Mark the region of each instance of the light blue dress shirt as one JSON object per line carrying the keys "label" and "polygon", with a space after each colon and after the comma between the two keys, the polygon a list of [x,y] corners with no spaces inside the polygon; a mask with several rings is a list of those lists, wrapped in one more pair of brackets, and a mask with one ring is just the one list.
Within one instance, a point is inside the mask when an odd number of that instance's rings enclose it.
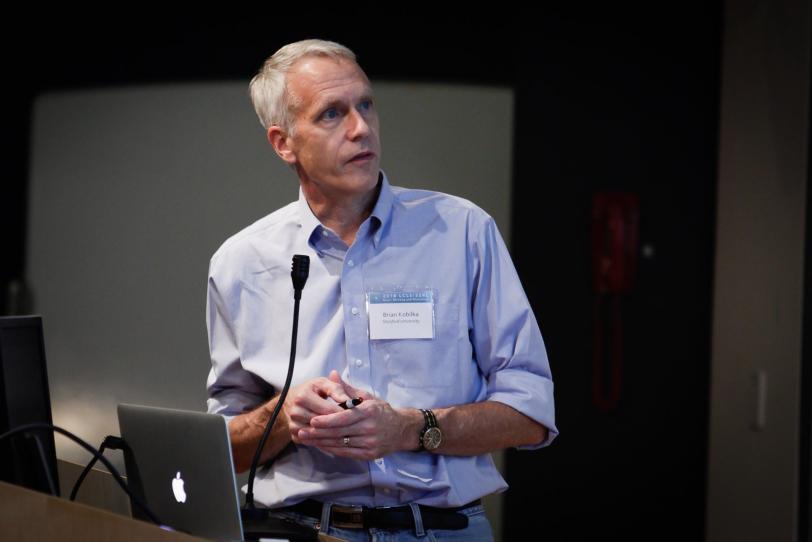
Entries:
{"label": "light blue dress shirt", "polygon": [[[489,400],[506,404],[549,428],[549,437],[531,449],[547,445],[557,434],[554,417],[553,382],[542,337],[507,250],[492,218],[469,201],[440,193],[392,187],[382,173],[380,194],[371,215],[360,227],[350,248],[334,233],[320,224],[301,193],[298,200],[263,218],[226,241],[212,257],[208,281],[207,320],[212,366],[208,380],[208,411],[233,416],[257,407],[283,386],[288,366],[292,322],[293,292],[290,273],[293,254],[310,256],[310,274],[301,299],[296,360],[292,386],[337,370],[347,382],[389,402],[393,407],[438,408]],[[423,452],[400,452],[369,462],[336,457],[312,447],[291,445],[277,457],[270,469],[259,471],[254,488],[256,501],[271,507],[294,504],[306,498],[371,506],[390,506],[413,502],[440,507],[459,506],[507,487],[489,455],[460,457]],[[434,293],[435,339],[370,340],[366,305],[367,292],[429,288]]]}

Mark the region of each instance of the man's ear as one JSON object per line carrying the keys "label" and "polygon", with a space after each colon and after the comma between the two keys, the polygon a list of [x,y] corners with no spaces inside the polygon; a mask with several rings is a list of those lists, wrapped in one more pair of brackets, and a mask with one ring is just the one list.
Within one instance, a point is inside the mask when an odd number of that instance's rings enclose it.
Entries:
{"label": "man's ear", "polygon": [[296,164],[296,156],[291,144],[290,138],[287,133],[282,130],[279,126],[273,125],[267,129],[267,138],[274,150],[281,159],[290,165]]}

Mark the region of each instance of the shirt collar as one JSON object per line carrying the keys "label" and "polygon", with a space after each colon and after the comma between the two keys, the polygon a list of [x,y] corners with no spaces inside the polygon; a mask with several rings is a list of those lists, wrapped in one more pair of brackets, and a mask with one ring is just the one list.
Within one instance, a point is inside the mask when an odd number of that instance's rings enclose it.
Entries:
{"label": "shirt collar", "polygon": [[[374,232],[373,237],[373,242],[376,248],[379,244],[382,232],[390,219],[394,197],[392,190],[385,172],[381,171],[379,177],[381,181],[381,186],[379,195],[376,203],[370,215],[370,229]],[[317,229],[323,227],[319,220],[312,211],[304,195],[302,188],[300,186],[298,203],[299,223],[306,238],[311,239]]]}
{"label": "shirt collar", "polygon": [[301,185],[299,191],[298,207],[299,219],[299,223],[305,238],[310,239],[316,229],[321,227],[321,223],[313,213],[304,195]]}
{"label": "shirt collar", "polygon": [[382,170],[381,172],[381,187],[378,199],[370,215],[370,220],[373,233],[373,243],[377,249],[383,232],[391,218],[394,195],[386,175]]}

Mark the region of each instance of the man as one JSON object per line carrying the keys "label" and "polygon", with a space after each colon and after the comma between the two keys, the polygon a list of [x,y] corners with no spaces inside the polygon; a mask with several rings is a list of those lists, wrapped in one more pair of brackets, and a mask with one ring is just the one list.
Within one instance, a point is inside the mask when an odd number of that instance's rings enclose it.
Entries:
{"label": "man", "polygon": [[[291,327],[292,289],[289,266],[293,254],[309,254],[312,268],[301,303],[296,367],[291,388],[261,459],[275,461],[255,482],[256,501],[334,536],[349,540],[364,540],[382,530],[404,540],[454,533],[461,540],[492,540],[479,498],[506,488],[488,453],[509,447],[537,448],[549,444],[555,435],[552,379],[541,335],[504,244],[491,217],[470,202],[444,194],[392,187],[380,168],[379,122],[372,87],[351,51],[335,43],[309,40],[285,46],[268,59],[251,84],[252,100],[275,153],[295,171],[300,181],[300,199],[265,217],[228,240],[211,259],[207,316],[212,364],[208,381],[209,411],[227,415],[237,471],[246,471],[275,404],[287,373]],[[363,402],[346,410],[338,404],[357,397]]]}

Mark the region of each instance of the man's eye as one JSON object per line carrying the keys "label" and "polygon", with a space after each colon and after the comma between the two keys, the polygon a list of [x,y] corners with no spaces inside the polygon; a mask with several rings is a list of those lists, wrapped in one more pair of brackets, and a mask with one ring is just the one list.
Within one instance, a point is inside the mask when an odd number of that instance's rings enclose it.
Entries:
{"label": "man's eye", "polygon": [[333,108],[331,108],[327,110],[322,114],[322,118],[326,120],[333,120],[337,118],[338,117],[338,113],[337,109]]}
{"label": "man's eye", "polygon": [[373,104],[371,100],[362,100],[359,105],[359,109],[364,110],[362,111],[367,111],[371,109]]}

